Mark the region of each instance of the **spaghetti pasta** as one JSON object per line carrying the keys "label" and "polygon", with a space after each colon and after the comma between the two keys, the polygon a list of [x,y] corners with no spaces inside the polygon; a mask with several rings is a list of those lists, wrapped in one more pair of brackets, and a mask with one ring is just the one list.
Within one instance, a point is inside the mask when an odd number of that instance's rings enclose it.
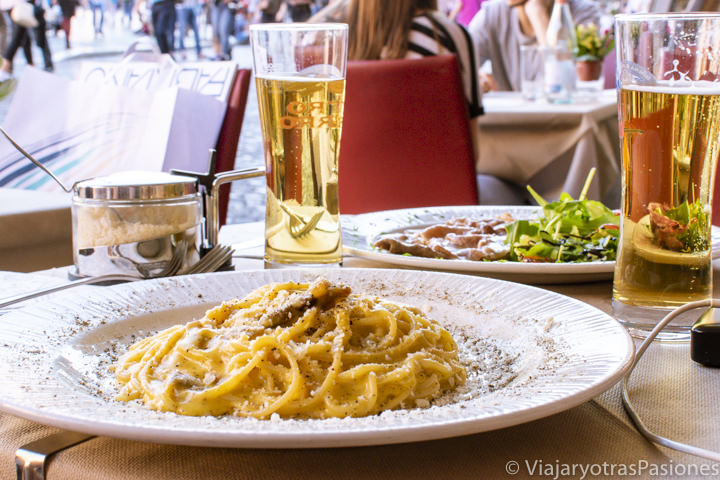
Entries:
{"label": "spaghetti pasta", "polygon": [[323,278],[309,284],[279,283],[263,286],[242,299],[229,301],[208,311],[204,318],[169,328],[132,345],[115,365],[116,377],[121,388],[117,399],[127,401],[140,398],[148,408],[186,415],[232,415],[264,419],[276,414],[284,418],[321,418],[371,415],[390,409],[428,406],[430,401],[465,381],[465,371],[458,359],[457,346],[451,335],[436,322],[425,317],[420,310],[371,296],[352,294],[349,287],[334,285]]}

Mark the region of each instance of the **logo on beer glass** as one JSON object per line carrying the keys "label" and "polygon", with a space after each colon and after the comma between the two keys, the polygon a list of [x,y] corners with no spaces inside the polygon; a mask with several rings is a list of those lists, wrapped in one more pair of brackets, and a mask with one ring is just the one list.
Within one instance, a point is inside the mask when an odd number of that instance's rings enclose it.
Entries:
{"label": "logo on beer glass", "polygon": [[280,118],[280,124],[283,129],[294,129],[306,127],[313,128],[327,127],[330,128],[339,128],[341,125],[341,116],[339,113],[343,103],[342,99],[335,101],[314,101],[306,103],[298,101],[289,102],[286,106],[286,114]]}

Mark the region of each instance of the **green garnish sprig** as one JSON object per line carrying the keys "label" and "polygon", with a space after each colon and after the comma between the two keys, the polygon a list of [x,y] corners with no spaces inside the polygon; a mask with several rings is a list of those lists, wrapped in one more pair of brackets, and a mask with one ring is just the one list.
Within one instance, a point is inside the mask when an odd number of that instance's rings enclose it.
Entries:
{"label": "green garnish sprig", "polygon": [[532,262],[581,262],[605,260],[611,261],[616,259],[619,233],[619,216],[600,202],[586,199],[587,192],[596,170],[591,168],[578,200],[573,199],[568,193],[563,193],[557,201],[549,203],[528,185],[528,191],[542,208],[544,214],[536,220],[517,220],[508,226],[506,243],[510,245],[509,259],[513,261]]}

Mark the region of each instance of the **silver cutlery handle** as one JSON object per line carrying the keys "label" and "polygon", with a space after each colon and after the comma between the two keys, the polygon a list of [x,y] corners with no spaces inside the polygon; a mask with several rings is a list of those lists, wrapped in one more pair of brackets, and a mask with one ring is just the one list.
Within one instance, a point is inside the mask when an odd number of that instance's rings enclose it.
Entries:
{"label": "silver cutlery handle", "polygon": [[[86,285],[112,281],[119,281],[128,282],[142,280],[142,277],[125,274],[108,274],[97,276],[84,278],[79,280],[56,286],[39,290],[25,294],[0,300],[0,309],[24,301],[80,285]],[[233,251],[230,247],[220,245],[216,245],[199,260],[188,268],[181,274],[213,272],[220,268],[227,260],[231,259]],[[174,268],[165,273],[170,276],[178,274],[177,270],[180,266],[180,256],[174,256],[175,261]],[[176,250],[178,252],[184,252],[184,248]]]}
{"label": "silver cutlery handle", "polygon": [[111,281],[132,281],[139,280],[141,278],[123,274],[111,274],[109,275],[105,275],[85,278],[83,279],[52,287],[39,290],[25,294],[4,299],[0,303],[0,308],[6,307],[17,303],[59,291],[74,287],[80,285],[85,285]]}
{"label": "silver cutlery handle", "polygon": [[46,480],[45,469],[48,458],[53,454],[87,440],[95,437],[94,436],[75,432],[65,431],[60,432],[27,444],[19,448],[16,452],[16,466],[17,480]]}

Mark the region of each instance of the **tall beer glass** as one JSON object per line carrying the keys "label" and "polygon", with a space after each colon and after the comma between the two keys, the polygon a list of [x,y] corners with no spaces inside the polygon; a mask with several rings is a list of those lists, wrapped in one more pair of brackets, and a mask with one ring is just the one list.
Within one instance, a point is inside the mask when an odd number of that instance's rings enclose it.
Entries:
{"label": "tall beer glass", "polygon": [[[619,116],[623,163],[622,182],[622,215],[619,252],[614,274],[613,307],[616,317],[638,336],[645,336],[669,310],[689,302],[710,298],[712,291],[712,273],[710,243],[711,203],[717,159],[720,149],[720,14],[670,14],[620,15],[616,17],[616,39],[618,62]],[[687,339],[692,317],[685,317],[665,328],[661,334],[662,340]]]}
{"label": "tall beer glass", "polygon": [[279,267],[287,265],[319,266],[338,265],[342,262],[342,250],[338,203],[338,161],[343,113],[347,56],[347,25],[341,24],[267,24],[250,26],[250,35],[261,125],[264,144],[267,183],[265,267]]}

